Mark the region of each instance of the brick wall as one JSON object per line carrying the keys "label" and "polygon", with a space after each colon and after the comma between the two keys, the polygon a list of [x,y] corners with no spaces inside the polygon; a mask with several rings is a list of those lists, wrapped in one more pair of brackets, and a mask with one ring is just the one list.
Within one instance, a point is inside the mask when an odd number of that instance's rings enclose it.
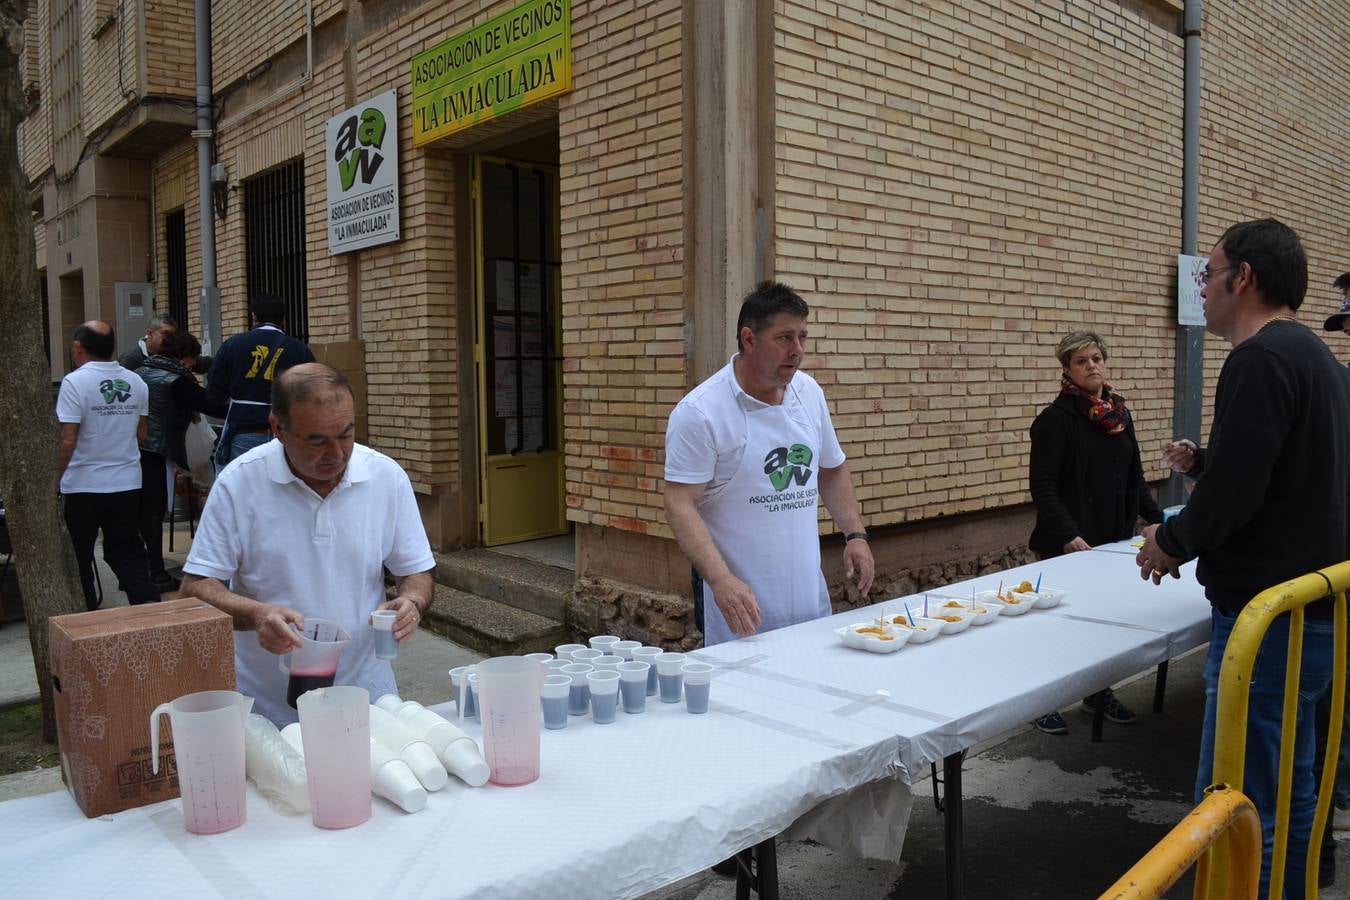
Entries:
{"label": "brick wall", "polygon": [[[86,138],[112,122],[139,96],[140,48],[138,18],[142,13],[141,4],[136,0],[125,0],[121,14],[117,14],[110,24],[102,25],[115,10],[114,6],[95,3],[81,3],[81,72],[80,86],[82,92],[83,126]],[[93,33],[99,26],[105,29],[96,38]]]}
{"label": "brick wall", "polygon": [[148,95],[195,97],[196,73],[194,4],[180,0],[141,0],[144,8],[146,41],[145,52],[146,90]]}
{"label": "brick wall", "polygon": [[[966,3],[944,5],[788,2],[775,16],[777,274],[813,302],[810,368],[828,393],[868,524],[890,524],[1025,502],[1028,426],[1058,389],[1059,367],[1052,351],[1060,335],[1080,327],[1097,328],[1111,344],[1112,380],[1131,402],[1143,446],[1159,445],[1171,422],[1172,271],[1180,237],[1182,66],[1180,37],[1139,13],[1118,4],[1072,0],[1050,4]],[[1149,475],[1161,471],[1147,452]]]}
{"label": "brick wall", "polygon": [[152,169],[152,223],[156,279],[156,308],[168,310],[166,219],[168,214],[180,209],[184,211],[186,240],[186,271],[189,320],[185,327],[200,339],[202,332],[197,293],[201,285],[201,246],[196,143],[186,141],[160,155]]}
{"label": "brick wall", "polygon": [[677,0],[573,2],[574,90],[560,100],[563,331],[567,514],[570,521],[666,535],[660,493],[665,419],[683,392],[684,351],[682,153],[681,3]]}
{"label": "brick wall", "polygon": [[[305,0],[282,0],[260,3],[243,0],[221,0],[212,4],[212,45],[214,81],[217,90],[238,80],[249,70],[305,38]],[[313,0],[312,9],[315,28],[339,15],[343,12],[343,0]]]}
{"label": "brick wall", "polygon": [[[49,113],[49,100],[51,89],[49,4],[44,1],[29,6],[29,18],[25,27],[25,57],[36,56],[36,80],[39,87],[41,105],[18,124],[18,141],[23,171],[27,178],[34,181],[53,165]],[[25,72],[24,88],[32,75]]]}

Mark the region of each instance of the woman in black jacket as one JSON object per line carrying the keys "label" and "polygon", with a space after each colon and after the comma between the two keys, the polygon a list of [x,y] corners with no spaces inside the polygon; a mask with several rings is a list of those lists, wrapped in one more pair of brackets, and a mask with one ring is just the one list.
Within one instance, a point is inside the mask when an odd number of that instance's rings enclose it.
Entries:
{"label": "woman in black jacket", "polygon": [[[1041,560],[1132,537],[1141,516],[1148,524],[1162,522],[1162,514],[1145,480],[1132,418],[1124,400],[1106,381],[1107,346],[1102,338],[1093,331],[1075,331],[1060,340],[1056,353],[1062,367],[1060,395],[1038,415],[1031,427],[1030,490],[1038,516],[1028,544]],[[1105,693],[1105,717],[1114,722],[1131,723],[1136,717],[1108,689]],[[1057,711],[1037,719],[1036,726],[1047,733],[1067,733],[1067,725]],[[1084,708],[1092,712],[1090,700],[1084,700]]]}

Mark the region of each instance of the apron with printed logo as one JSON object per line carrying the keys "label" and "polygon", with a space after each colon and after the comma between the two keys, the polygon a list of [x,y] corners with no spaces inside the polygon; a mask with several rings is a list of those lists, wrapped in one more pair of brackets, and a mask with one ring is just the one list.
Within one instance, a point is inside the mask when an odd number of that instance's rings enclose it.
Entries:
{"label": "apron with printed logo", "polygon": [[[829,615],[831,609],[820,561],[820,545],[817,522],[819,457],[821,442],[818,426],[801,402],[791,405],[783,404],[746,411],[746,443],[741,463],[732,478],[715,492],[706,492],[700,503],[700,514],[732,574],[746,583],[755,595],[761,613],[760,633]],[[705,646],[736,639],[715,601],[711,585],[704,583]]]}

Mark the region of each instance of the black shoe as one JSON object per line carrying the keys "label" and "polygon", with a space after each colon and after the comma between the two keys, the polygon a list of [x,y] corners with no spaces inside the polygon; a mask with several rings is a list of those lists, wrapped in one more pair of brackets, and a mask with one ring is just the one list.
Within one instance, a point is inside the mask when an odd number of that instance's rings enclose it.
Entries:
{"label": "black shoe", "polygon": [[1319,858],[1318,889],[1329,888],[1333,886],[1336,879],[1336,862],[1334,853],[1324,851]]}
{"label": "black shoe", "polygon": [[[1104,691],[1104,718],[1108,721],[1118,724],[1133,724],[1137,719],[1137,715],[1123,704],[1114,694],[1112,690],[1109,688]],[[1095,695],[1083,699],[1081,709],[1090,714],[1095,712],[1093,701]]]}

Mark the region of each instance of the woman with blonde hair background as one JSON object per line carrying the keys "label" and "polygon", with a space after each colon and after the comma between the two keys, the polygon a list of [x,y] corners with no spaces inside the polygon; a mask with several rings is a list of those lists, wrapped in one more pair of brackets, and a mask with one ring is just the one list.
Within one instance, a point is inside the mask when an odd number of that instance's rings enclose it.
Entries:
{"label": "woman with blonde hair background", "polygon": [[[1106,379],[1108,351],[1105,341],[1094,331],[1084,330],[1071,332],[1060,341],[1056,351],[1062,370],[1060,394],[1037,417],[1031,427],[1030,488],[1037,515],[1029,546],[1041,560],[1085,549],[1134,536],[1139,517],[1149,524],[1162,522],[1162,513],[1145,480],[1132,419],[1124,397],[1114,391]],[[1104,693],[1106,719],[1123,724],[1133,722],[1136,716],[1108,690]],[[1047,733],[1062,734],[1069,728],[1057,710],[1037,719],[1036,726]],[[1082,706],[1091,713],[1091,697]]]}

